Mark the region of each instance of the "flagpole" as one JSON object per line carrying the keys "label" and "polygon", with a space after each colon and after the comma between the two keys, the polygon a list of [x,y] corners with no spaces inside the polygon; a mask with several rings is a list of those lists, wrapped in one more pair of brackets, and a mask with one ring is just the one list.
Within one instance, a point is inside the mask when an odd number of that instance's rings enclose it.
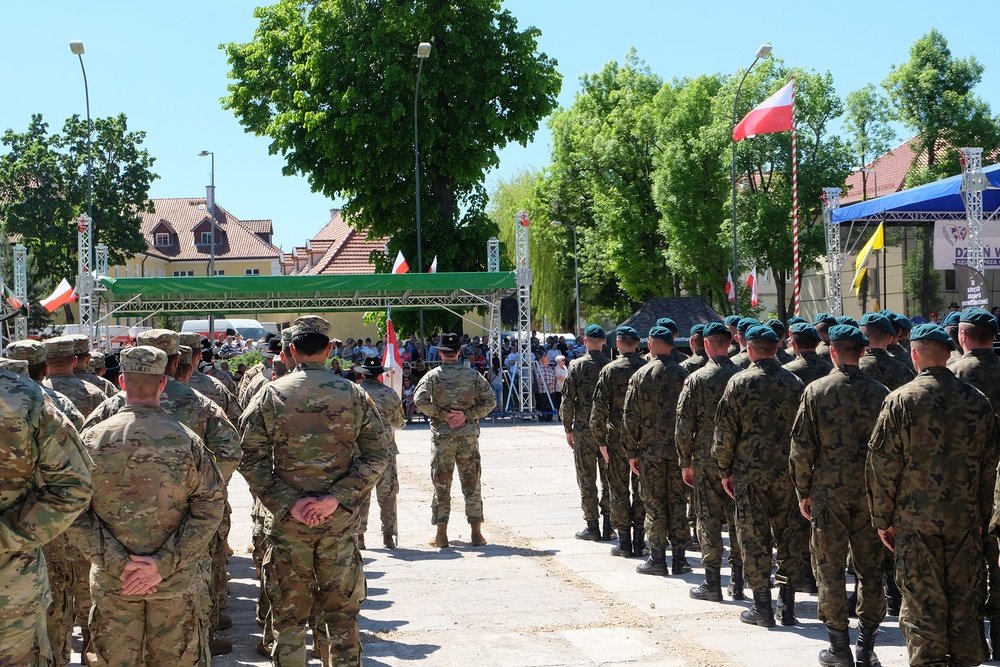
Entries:
{"label": "flagpole", "polygon": [[794,315],[799,317],[800,309],[800,282],[799,259],[799,238],[797,192],[797,138],[795,126],[795,94],[794,77],[792,77],[792,131],[792,188],[793,210],[793,263],[794,285]]}

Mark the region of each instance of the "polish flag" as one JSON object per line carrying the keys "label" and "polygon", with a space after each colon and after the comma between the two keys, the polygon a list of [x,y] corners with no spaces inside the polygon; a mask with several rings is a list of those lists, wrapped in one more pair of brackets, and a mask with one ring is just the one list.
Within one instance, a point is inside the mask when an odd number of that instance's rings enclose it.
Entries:
{"label": "polish flag", "polygon": [[64,277],[51,295],[39,303],[50,313],[54,313],[59,307],[75,301],[77,296],[74,289]]}
{"label": "polish flag", "polygon": [[382,382],[393,389],[400,397],[402,394],[402,385],[403,369],[401,357],[399,351],[397,339],[391,319],[391,312],[388,312],[387,329],[382,365],[385,370],[382,377]]}
{"label": "polish flag", "polygon": [[430,266],[428,273],[437,273],[437,257],[436,254]]}
{"label": "polish flag", "polygon": [[732,137],[734,142],[762,134],[774,133],[792,130],[793,104],[793,81],[788,84],[772,95],[754,109],[734,127]]}
{"label": "polish flag", "polygon": [[396,259],[393,266],[392,271],[393,274],[403,274],[409,272],[409,267],[401,251],[399,251]]}
{"label": "polish flag", "polygon": [[751,289],[751,306],[755,307],[759,304],[758,297],[758,283],[755,269],[753,269],[748,277],[747,282],[748,287]]}
{"label": "polish flag", "polygon": [[729,301],[735,301],[737,297],[735,286],[735,284],[732,278],[731,271],[727,271],[727,280],[725,286],[725,290]]}

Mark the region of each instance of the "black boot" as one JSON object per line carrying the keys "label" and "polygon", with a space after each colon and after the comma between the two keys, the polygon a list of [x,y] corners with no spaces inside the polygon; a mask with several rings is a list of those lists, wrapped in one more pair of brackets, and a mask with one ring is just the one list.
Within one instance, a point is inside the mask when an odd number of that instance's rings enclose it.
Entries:
{"label": "black boot", "polygon": [[665,576],[668,575],[665,557],[665,550],[654,546],[650,546],[650,554],[648,559],[636,567],[636,571],[641,574]]}
{"label": "black boot", "polygon": [[625,530],[618,530],[619,544],[611,548],[611,555],[628,558],[632,557],[633,555],[631,536],[631,531]]}
{"label": "black boot", "polygon": [[810,594],[818,594],[818,588],[816,580],[814,575],[811,569],[806,569],[806,586],[803,592]]}
{"label": "black boot", "polygon": [[721,602],[723,599],[721,588],[721,576],[719,567],[705,567],[705,580],[699,587],[689,589],[689,596],[694,599],[708,601]]}
{"label": "black boot", "polygon": [[754,602],[751,608],[741,613],[740,618],[741,622],[762,627],[775,627],[774,613],[771,606],[771,597],[770,588],[762,591],[754,591],[753,596]]}
{"label": "black boot", "polygon": [[641,557],[649,554],[649,550],[645,543],[645,534],[643,528],[633,528],[633,554],[637,557]]}
{"label": "black boot", "polygon": [[611,521],[609,515],[605,514],[603,518],[602,532],[600,541],[611,541],[615,538],[611,527]]}
{"label": "black boot", "polygon": [[685,554],[685,547],[675,548],[672,551],[672,563],[671,567],[673,575],[679,575],[694,572],[687,560]]}
{"label": "black boot", "polygon": [[864,625],[859,625],[859,631],[857,640],[855,653],[856,667],[882,667],[874,650],[875,639],[879,626],[868,627]]}
{"label": "black boot", "polygon": [[887,611],[888,616],[898,616],[900,611],[901,603],[901,593],[894,579],[893,574],[887,572],[884,576]]}
{"label": "black boot", "polygon": [[591,541],[599,541],[601,536],[598,525],[598,521],[594,520],[589,520],[585,523],[587,524],[585,529],[575,534],[576,539]]}
{"label": "black boot", "polygon": [[1000,616],[990,617],[990,627],[989,634],[992,650],[993,661],[1000,660]]}
{"label": "black boot", "polygon": [[727,590],[732,600],[745,600],[743,572],[742,564],[731,566],[731,572],[730,583]]}
{"label": "black boot", "polygon": [[782,625],[787,626],[795,625],[797,621],[794,614],[795,594],[795,588],[790,585],[786,584],[779,586],[779,601],[777,606],[780,613],[780,620]]}
{"label": "black boot", "polygon": [[853,657],[850,650],[850,639],[849,630],[835,630],[827,627],[830,643],[830,647],[821,650],[818,657],[819,663],[822,667],[855,667]]}

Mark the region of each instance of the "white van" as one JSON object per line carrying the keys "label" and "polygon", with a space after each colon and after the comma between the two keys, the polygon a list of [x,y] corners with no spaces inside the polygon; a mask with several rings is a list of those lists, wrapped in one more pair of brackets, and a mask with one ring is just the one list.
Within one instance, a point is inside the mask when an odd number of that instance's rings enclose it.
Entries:
{"label": "white van", "polygon": [[[254,341],[265,338],[267,331],[257,320],[249,319],[231,319],[215,318],[214,323],[215,339],[225,339],[227,329],[233,329],[245,339]],[[208,337],[209,333],[209,319],[202,320],[190,320],[183,322],[181,332],[186,333],[193,332]]]}

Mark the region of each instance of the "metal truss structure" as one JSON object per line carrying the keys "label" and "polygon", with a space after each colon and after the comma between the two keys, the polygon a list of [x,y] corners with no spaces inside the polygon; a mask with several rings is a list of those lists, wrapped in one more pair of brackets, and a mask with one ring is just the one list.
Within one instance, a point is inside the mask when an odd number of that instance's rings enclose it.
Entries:
{"label": "metal truss structure", "polygon": [[531,327],[530,292],[532,281],[529,253],[529,229],[530,221],[526,211],[522,210],[516,214],[515,232],[516,236],[515,271],[518,309],[517,342],[518,358],[516,386],[513,387],[518,397],[519,411],[523,413],[531,413],[533,408],[532,375]]}
{"label": "metal truss structure", "polygon": [[983,239],[983,191],[988,187],[988,180],[982,172],[982,148],[961,148],[963,167],[961,191],[967,214],[968,266],[982,273],[985,267],[985,259]]}
{"label": "metal truss structure", "polygon": [[[502,357],[501,334],[502,326],[499,303],[490,304],[489,318],[488,349],[490,361],[490,377],[493,378],[493,365],[499,361],[499,372],[503,373],[504,361]],[[494,237],[488,240],[487,253],[487,272],[496,273],[500,271],[500,241]]]}
{"label": "metal truss structure", "polygon": [[[25,246],[19,243],[14,246],[13,251],[13,297],[23,304],[28,304],[27,283],[27,255]],[[28,333],[27,318],[19,316],[15,318],[15,340],[27,340]]]}
{"label": "metal truss structure", "polygon": [[77,219],[78,237],[78,272],[76,290],[78,298],[80,318],[80,332],[93,340],[94,336],[93,326],[94,306],[94,284],[92,244],[93,240],[93,227],[91,218],[85,214],[81,214]]}
{"label": "metal truss structure", "polygon": [[840,207],[841,188],[823,188],[823,209],[824,225],[826,232],[828,304],[829,312],[835,316],[842,316],[842,270],[844,263],[840,230],[840,226],[832,222],[833,210]]}

